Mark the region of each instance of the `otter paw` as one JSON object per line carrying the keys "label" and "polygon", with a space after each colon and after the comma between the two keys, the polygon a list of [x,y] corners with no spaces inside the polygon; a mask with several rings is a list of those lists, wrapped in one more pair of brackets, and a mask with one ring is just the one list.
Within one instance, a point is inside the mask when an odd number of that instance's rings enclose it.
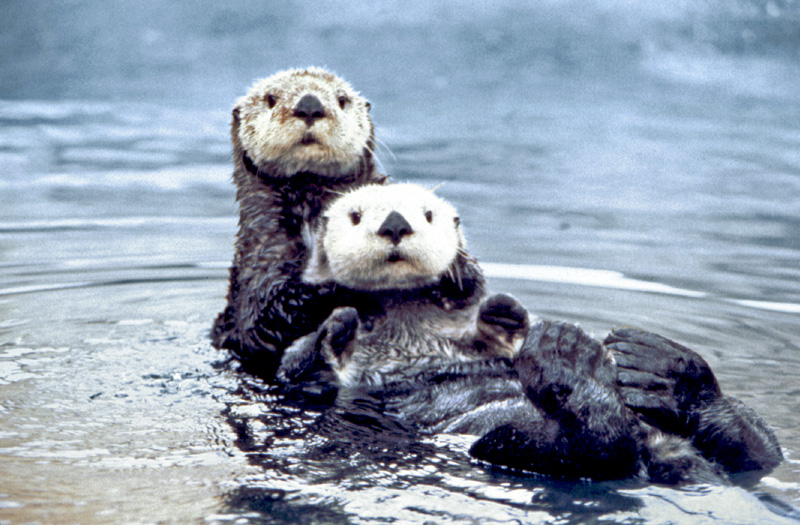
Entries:
{"label": "otter paw", "polygon": [[496,294],[489,297],[482,303],[478,314],[477,325],[479,337],[495,355],[508,357],[512,357],[517,353],[525,338],[530,327],[529,315],[526,309],[513,297],[503,294]]}
{"label": "otter paw", "polygon": [[616,329],[605,339],[604,344],[614,355],[618,369],[618,382],[626,404],[662,429],[682,433],[680,427],[686,419],[687,413],[710,404],[722,395],[713,373],[704,359],[692,350],[659,335],[632,329]]}
{"label": "otter paw", "polygon": [[356,336],[359,325],[359,318],[356,309],[351,307],[340,307],[335,309],[322,325],[318,333],[318,344],[320,352],[331,367],[339,370],[352,352],[353,342]]}
{"label": "otter paw", "polygon": [[486,324],[500,327],[508,331],[517,331],[528,327],[528,311],[514,298],[505,294],[496,294],[487,298],[480,307],[479,316],[480,321]]}

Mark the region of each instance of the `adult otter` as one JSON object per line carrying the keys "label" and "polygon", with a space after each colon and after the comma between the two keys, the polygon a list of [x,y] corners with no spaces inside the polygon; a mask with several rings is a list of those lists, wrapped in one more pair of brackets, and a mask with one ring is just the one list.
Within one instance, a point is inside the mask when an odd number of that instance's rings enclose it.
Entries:
{"label": "adult otter", "polygon": [[404,426],[421,433],[468,433],[479,437],[470,452],[479,459],[560,477],[620,478],[638,476],[658,482],[725,481],[721,468],[703,458],[687,439],[664,433],[638,419],[625,405],[618,389],[616,368],[611,352],[572,324],[540,322],[530,332],[527,311],[507,295],[486,298],[480,271],[464,250],[464,241],[455,209],[428,191],[412,185],[362,187],[334,201],[326,210],[315,231],[315,243],[303,278],[312,283],[331,282],[349,291],[349,306],[337,308],[315,333],[300,339],[287,350],[277,377],[289,386],[325,378],[318,372],[327,366],[340,392],[330,414],[380,428]]}
{"label": "adult otter", "polygon": [[336,309],[316,333],[300,340],[287,351],[279,376],[286,383],[298,383],[317,352],[334,372],[338,386],[380,385],[412,370],[423,370],[431,365],[497,357],[514,357],[529,328],[528,312],[514,299],[505,295],[485,296],[484,279],[475,261],[468,256],[458,214],[452,206],[423,187],[410,184],[396,184],[391,186],[369,185],[344,194],[325,210],[315,232],[315,241],[303,278],[308,283],[338,286],[338,296],[346,305]]}
{"label": "adult otter", "polygon": [[233,179],[236,185],[240,216],[226,307],[216,320],[211,334],[214,347],[229,349],[242,363],[245,370],[267,379],[272,378],[284,347],[298,337],[315,329],[334,306],[325,289],[300,283],[305,256],[305,245],[302,238],[304,227],[313,227],[320,211],[336,193],[370,182],[383,182],[386,177],[377,173],[373,159],[373,127],[369,114],[369,103],[340,78],[317,67],[303,70],[288,70],[256,82],[234,107],[231,131],[234,159]]}

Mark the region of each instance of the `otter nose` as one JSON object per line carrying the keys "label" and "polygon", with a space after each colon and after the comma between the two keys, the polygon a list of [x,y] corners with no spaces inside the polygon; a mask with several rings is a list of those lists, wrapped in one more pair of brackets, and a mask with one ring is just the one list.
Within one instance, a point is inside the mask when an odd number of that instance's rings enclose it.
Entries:
{"label": "otter nose", "polygon": [[318,119],[325,117],[325,109],[320,100],[316,96],[309,94],[305,94],[299,101],[295,107],[293,113],[295,117],[305,121],[306,125],[310,127]]}
{"label": "otter nose", "polygon": [[398,245],[403,237],[414,233],[414,232],[411,226],[401,214],[396,211],[392,211],[386,218],[378,230],[378,235],[391,239],[394,245]]}

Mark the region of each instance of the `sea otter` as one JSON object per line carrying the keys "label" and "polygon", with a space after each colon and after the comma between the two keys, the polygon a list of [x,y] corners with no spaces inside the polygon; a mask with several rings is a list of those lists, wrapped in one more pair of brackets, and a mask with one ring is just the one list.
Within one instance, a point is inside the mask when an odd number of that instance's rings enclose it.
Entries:
{"label": "sea otter", "polygon": [[277,378],[290,386],[324,378],[319,372],[327,367],[339,390],[335,406],[327,417],[338,417],[382,429],[400,425],[420,434],[461,433],[479,437],[470,450],[477,459],[558,477],[605,479],[636,477],[667,483],[706,481],[726,482],[724,469],[703,457],[687,438],[663,432],[639,419],[625,404],[617,385],[617,370],[612,352],[574,325],[541,321],[530,327],[527,311],[509,296],[486,296],[483,279],[475,262],[467,255],[458,217],[452,206],[417,185],[364,186],[337,199],[326,209],[314,232],[314,244],[303,277],[308,283],[329,283],[348,291],[348,305],[337,308],[316,332],[300,339],[287,350]]}
{"label": "sea otter", "polygon": [[373,155],[373,127],[369,114],[370,104],[342,79],[319,68],[286,70],[257,82],[235,103],[231,127],[234,167],[233,178],[236,185],[240,217],[225,309],[217,318],[212,331],[212,341],[215,347],[229,349],[247,371],[269,380],[277,367],[282,351],[291,341],[315,329],[335,305],[324,288],[301,283],[300,276],[305,260],[304,228],[313,228],[318,215],[328,201],[342,191],[367,183],[383,182],[387,178],[376,171]]}
{"label": "sea otter", "polygon": [[506,295],[486,296],[484,278],[475,261],[468,255],[459,217],[454,207],[427,189],[414,184],[395,184],[390,186],[368,185],[347,193],[336,200],[325,210],[314,233],[314,242],[302,279],[308,284],[336,286],[339,299],[346,305],[337,307],[317,332],[292,345],[279,374],[285,381],[297,383],[301,369],[298,363],[317,352],[334,373],[338,386],[381,385],[412,370],[422,370],[433,364],[492,358],[513,358],[525,337],[529,326],[528,312],[514,299]]}

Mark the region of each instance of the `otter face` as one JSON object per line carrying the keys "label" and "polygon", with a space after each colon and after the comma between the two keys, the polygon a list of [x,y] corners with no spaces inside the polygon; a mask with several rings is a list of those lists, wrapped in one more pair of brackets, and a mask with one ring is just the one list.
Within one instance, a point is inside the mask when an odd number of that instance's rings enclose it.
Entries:
{"label": "otter face", "polygon": [[369,103],[342,79],[319,68],[311,68],[303,70],[287,70],[256,82],[245,95],[238,100],[234,109],[234,131],[247,157],[244,162],[278,176],[290,176],[300,172],[310,172],[325,176],[347,175],[355,171],[362,159],[365,149],[372,149],[372,126],[369,114]]}
{"label": "otter face", "polygon": [[347,193],[337,199],[328,207],[316,232],[315,245],[304,275],[307,281],[316,283],[331,281],[359,290],[379,290],[416,288],[437,282],[454,264],[459,253],[465,250],[465,241],[459,222],[458,214],[452,205],[434,195],[431,190],[412,184],[396,184],[386,186],[370,185]]}

